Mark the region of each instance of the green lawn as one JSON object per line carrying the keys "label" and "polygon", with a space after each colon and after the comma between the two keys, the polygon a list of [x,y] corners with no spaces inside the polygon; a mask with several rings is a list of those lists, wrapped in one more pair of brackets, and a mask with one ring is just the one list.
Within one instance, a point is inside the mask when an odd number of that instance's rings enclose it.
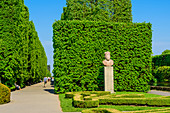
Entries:
{"label": "green lawn", "polygon": [[[146,110],[157,109],[166,108],[170,108],[170,107],[155,107],[139,106],[129,106],[121,105],[123,106],[117,105],[100,105],[99,108],[111,108],[116,109],[122,111],[131,111]],[[65,98],[65,94],[59,94],[59,97],[63,113],[64,112],[80,112],[85,109],[90,109],[88,108],[74,108],[72,105],[72,99],[69,99]],[[139,92],[116,92],[116,94],[144,94],[146,98],[155,97],[162,97],[159,95],[151,94]]]}

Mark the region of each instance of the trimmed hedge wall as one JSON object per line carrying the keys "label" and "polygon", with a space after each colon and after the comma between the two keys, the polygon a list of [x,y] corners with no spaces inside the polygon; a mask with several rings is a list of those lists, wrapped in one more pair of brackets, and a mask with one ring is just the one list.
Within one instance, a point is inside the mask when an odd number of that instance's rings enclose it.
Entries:
{"label": "trimmed hedge wall", "polygon": [[168,53],[165,54],[163,51],[163,54],[154,56],[152,58],[152,73],[154,77],[159,81],[157,82],[165,82],[166,80],[166,79],[170,81],[170,76],[169,78],[170,74],[170,54]]}
{"label": "trimmed hedge wall", "polygon": [[99,90],[104,90],[104,74],[103,69],[104,67],[102,63],[104,59],[104,52],[109,51],[111,52],[111,58],[114,62],[114,87],[115,91],[148,91],[149,89],[148,83],[152,77],[151,70],[151,60],[152,47],[151,40],[152,36],[151,23],[111,23],[107,22],[85,21],[56,21],[53,25],[53,32],[54,64],[54,68],[53,72],[55,79],[55,93],[61,93],[73,91],[83,91],[90,90],[88,91]]}
{"label": "trimmed hedge wall", "polygon": [[10,93],[11,93],[10,89],[6,86],[0,83],[0,104],[4,104],[10,102]]}
{"label": "trimmed hedge wall", "polygon": [[3,84],[7,85],[10,89],[15,89],[14,83],[16,82],[16,83],[22,87],[24,87],[28,82],[32,84],[38,82],[46,75],[47,67],[47,58],[43,47],[36,33],[35,28],[32,21],[31,23],[29,20],[29,14],[28,9],[24,4],[24,0],[1,0],[0,3],[0,13],[1,11],[0,20],[0,78]]}

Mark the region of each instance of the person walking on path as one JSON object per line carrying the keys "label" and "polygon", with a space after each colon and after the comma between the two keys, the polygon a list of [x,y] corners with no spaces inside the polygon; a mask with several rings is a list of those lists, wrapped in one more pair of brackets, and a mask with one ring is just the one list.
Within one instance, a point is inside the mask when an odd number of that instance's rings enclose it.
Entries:
{"label": "person walking on path", "polygon": [[46,84],[48,79],[45,75],[44,80],[44,87],[47,87],[45,86]]}
{"label": "person walking on path", "polygon": [[16,82],[13,84],[15,85],[15,89],[20,90],[21,89],[19,85],[16,84]]}

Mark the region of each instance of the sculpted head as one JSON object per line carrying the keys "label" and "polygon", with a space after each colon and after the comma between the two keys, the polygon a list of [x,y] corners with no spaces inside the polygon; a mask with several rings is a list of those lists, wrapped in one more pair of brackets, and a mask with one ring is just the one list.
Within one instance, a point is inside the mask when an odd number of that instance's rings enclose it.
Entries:
{"label": "sculpted head", "polygon": [[108,51],[106,52],[105,53],[105,59],[109,61],[110,59],[110,52]]}

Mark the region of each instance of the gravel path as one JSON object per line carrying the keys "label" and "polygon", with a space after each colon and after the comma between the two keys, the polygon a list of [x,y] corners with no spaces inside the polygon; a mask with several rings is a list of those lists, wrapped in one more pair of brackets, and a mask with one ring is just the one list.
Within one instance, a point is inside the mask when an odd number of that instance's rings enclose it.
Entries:
{"label": "gravel path", "polygon": [[26,87],[26,88],[12,92],[11,93],[11,102],[7,104],[0,105],[0,113],[65,113],[67,112],[62,112],[60,105],[59,96],[55,94],[54,93],[54,88],[50,86],[50,83],[47,83],[47,87],[45,88],[43,87],[43,83],[39,83],[34,85]]}

